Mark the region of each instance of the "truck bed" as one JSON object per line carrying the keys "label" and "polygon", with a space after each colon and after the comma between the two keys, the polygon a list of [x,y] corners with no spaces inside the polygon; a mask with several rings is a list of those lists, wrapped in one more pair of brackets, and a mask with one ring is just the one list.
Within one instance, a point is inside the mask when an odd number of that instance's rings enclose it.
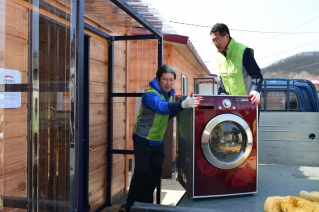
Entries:
{"label": "truck bed", "polygon": [[197,208],[210,209],[210,211],[231,212],[256,212],[263,211],[264,204],[267,197],[274,196],[299,196],[300,190],[311,191],[319,191],[319,112],[261,112],[260,116],[258,132],[258,194],[235,196],[227,196],[215,198],[207,198],[191,200],[187,194],[183,196],[177,205]]}
{"label": "truck bed", "polygon": [[258,169],[258,193],[255,194],[235,196],[213,197],[215,198],[192,199],[185,193],[177,205],[190,208],[188,209],[192,212],[191,208],[201,208],[205,211],[218,212],[262,212],[264,207],[265,200],[271,196],[299,196],[300,190],[311,191],[319,191],[319,167],[296,166],[290,165],[262,164],[259,164]]}
{"label": "truck bed", "polygon": [[261,112],[260,116],[258,134],[258,156],[259,163],[266,164],[296,165],[301,166],[315,166],[319,167],[319,112]]}

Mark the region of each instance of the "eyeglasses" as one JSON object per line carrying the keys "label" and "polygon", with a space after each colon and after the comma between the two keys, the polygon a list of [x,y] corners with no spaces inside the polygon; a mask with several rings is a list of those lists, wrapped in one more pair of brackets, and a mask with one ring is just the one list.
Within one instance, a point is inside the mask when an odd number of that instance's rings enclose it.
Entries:
{"label": "eyeglasses", "polygon": [[215,43],[219,43],[220,41],[220,40],[226,35],[222,36],[219,38],[215,37],[217,38],[212,39],[211,43],[214,44]]}

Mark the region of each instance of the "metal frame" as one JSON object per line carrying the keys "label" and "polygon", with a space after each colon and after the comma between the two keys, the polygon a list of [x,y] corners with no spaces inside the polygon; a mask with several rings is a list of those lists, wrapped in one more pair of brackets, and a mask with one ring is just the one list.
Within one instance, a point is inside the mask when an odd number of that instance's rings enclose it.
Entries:
{"label": "metal frame", "polygon": [[[89,169],[89,79],[90,73],[89,68],[89,61],[90,37],[84,34],[84,29],[91,31],[103,37],[109,41],[108,50],[109,50],[108,57],[109,61],[108,68],[108,72],[109,76],[108,81],[108,123],[113,123],[113,97],[142,97],[142,93],[113,93],[114,77],[114,42],[120,40],[158,39],[158,67],[162,65],[163,61],[163,34],[149,23],[123,0],[109,0],[112,2],[152,33],[153,34],[128,36],[111,36],[101,30],[90,25],[84,22],[84,0],[80,0],[75,3],[76,25],[75,30],[77,31],[76,38],[76,73],[77,76],[76,81],[76,101],[74,107],[75,116],[77,119],[75,123],[77,135],[75,135],[78,145],[76,152],[77,159],[76,164],[75,174],[78,178],[74,181],[75,187],[73,192],[70,197],[70,202],[57,202],[36,200],[32,200],[27,198],[3,197],[3,205],[6,207],[28,208],[31,202],[41,204],[49,209],[54,205],[61,208],[62,210],[70,206],[81,211],[90,211],[89,198],[88,199]],[[97,211],[102,209],[111,204],[112,182],[113,154],[133,154],[134,150],[123,150],[113,149],[113,124],[108,124],[107,149],[107,202],[100,207]],[[51,11],[56,11],[60,16],[70,19],[70,15],[52,5],[40,0],[40,6],[44,7]],[[29,83],[17,86],[13,85],[12,86],[6,85],[6,89],[13,90],[29,91]],[[159,182],[157,192],[156,202],[160,204],[160,184]]]}
{"label": "metal frame", "polygon": [[84,35],[84,52],[83,56],[84,58],[84,62],[82,71],[84,71],[80,74],[79,84],[79,88],[81,84],[82,86],[82,100],[80,103],[82,106],[82,116],[81,125],[82,129],[79,129],[79,132],[82,131],[82,143],[79,139],[79,158],[78,163],[79,169],[78,167],[79,172],[78,175],[79,189],[78,209],[85,211],[90,211],[89,198],[88,193],[89,195],[89,107],[90,85],[90,35]]}
{"label": "metal frame", "polygon": [[130,16],[133,18],[148,30],[154,35],[156,35],[162,39],[163,37],[162,32],[159,31],[147,21],[137,12],[131,7],[123,0],[109,0],[112,2],[125,12]]}
{"label": "metal frame", "polygon": [[[148,35],[122,36],[111,36],[101,30],[90,25],[84,22],[84,0],[79,0],[77,6],[77,25],[76,27],[79,33],[77,46],[83,46],[86,41],[84,40],[84,28],[95,33],[108,40],[108,107],[108,123],[107,130],[108,134],[107,139],[107,202],[98,209],[102,209],[106,206],[111,205],[113,158],[113,154],[133,154],[134,150],[121,150],[113,149],[113,97],[142,97],[141,93],[113,93],[114,77],[114,41],[123,40],[157,39],[158,39],[158,67],[162,65],[163,61],[163,34],[153,26],[123,0],[109,0],[112,2],[152,33]],[[78,189],[77,202],[78,209],[83,208],[87,211],[89,210],[88,197],[88,168],[89,154],[88,150],[89,136],[88,132],[89,130],[88,122],[89,112],[89,72],[87,73],[83,70],[89,70],[89,64],[81,65],[80,61],[85,57],[89,58],[89,55],[84,55],[83,51],[79,48],[77,48],[77,58],[79,78],[78,84],[77,95],[88,98],[85,101],[82,97],[80,102],[77,105],[77,116],[81,117],[78,123],[78,130],[79,148],[78,152],[79,160],[77,165],[79,173],[78,185],[84,185],[82,189]],[[160,182],[158,185],[156,202],[160,204]],[[61,11],[61,15],[68,15]]]}
{"label": "metal frame", "polygon": [[[73,195],[70,191],[70,198],[71,210],[89,211],[90,209],[88,197],[88,179],[89,135],[89,128],[88,124],[89,114],[89,104],[88,106],[89,98],[89,69],[86,73],[84,69],[89,67],[88,60],[85,64],[85,59],[89,60],[89,53],[85,54],[83,49],[89,50],[89,39],[84,37],[84,0],[78,0],[80,1],[73,2],[71,8],[71,19],[70,17],[71,25],[70,30],[75,32],[73,39],[72,37],[72,33],[70,33],[71,38],[70,42],[73,43],[75,51],[73,56],[75,57],[75,74],[70,69],[70,95],[75,91],[75,102],[71,101],[71,128],[76,132],[73,137],[74,143],[79,144],[75,146],[75,173],[74,181],[70,180],[71,188],[73,187]],[[75,80],[75,85],[71,85],[72,80]],[[74,114],[72,120],[72,113]]]}
{"label": "metal frame", "polygon": [[[107,124],[108,122],[107,129],[108,134],[107,137],[107,199],[106,203],[101,206],[97,211],[101,210],[107,206],[111,205],[112,183],[113,161],[113,154],[134,154],[134,150],[123,150],[113,149],[113,97],[140,97],[144,94],[138,93],[113,93],[114,81],[114,42],[122,40],[130,40],[153,39],[158,39],[158,67],[162,65],[163,61],[163,34],[146,21],[142,16],[133,9],[123,0],[109,0],[112,2],[134,19],[138,22],[153,34],[144,35],[120,36],[112,36],[95,27],[88,24],[84,22],[84,13],[79,18],[83,24],[83,31],[84,33],[84,28],[95,33],[100,36],[108,40],[108,97]],[[157,187],[157,192],[156,201],[159,205],[160,201],[160,182]],[[79,10],[84,12],[84,7]],[[81,198],[79,197],[78,201],[81,201]],[[81,6],[85,7],[82,3]],[[87,130],[89,129],[87,126]],[[88,184],[88,178],[87,181]]]}
{"label": "metal frame", "polygon": [[[109,123],[107,127],[107,133],[108,131],[107,140],[108,145],[107,148],[107,202],[99,208],[103,208],[108,205],[111,205],[112,183],[113,159],[113,154],[132,154],[135,152],[132,150],[117,150],[113,149],[113,97],[139,97],[143,95],[140,93],[113,93],[114,75],[114,41],[123,40],[129,40],[152,39],[158,39],[158,67],[162,65],[163,61],[163,34],[151,25],[141,16],[124,1],[122,0],[111,0],[112,2],[129,15],[151,32],[154,34],[152,35],[124,36],[114,36],[109,39],[108,59],[108,106],[109,104],[107,115],[108,113],[108,118],[107,122]],[[160,201],[160,182],[158,185],[156,201],[159,205]]]}
{"label": "metal frame", "polygon": [[[113,97],[141,97],[144,93],[114,93],[113,89],[114,85],[114,42],[122,40],[130,40],[153,39],[158,39],[158,66],[162,65],[163,57],[163,46],[162,37],[158,37],[157,35],[151,35],[129,36],[111,36],[96,28],[85,23],[85,28],[108,40],[108,100],[107,98],[108,104],[107,116],[108,118],[107,123],[113,123]],[[101,210],[107,206],[111,205],[112,183],[113,161],[113,154],[134,154],[134,150],[113,149],[113,124],[107,124],[107,131],[108,132],[107,139],[107,199],[106,203],[101,206],[97,211]],[[156,201],[159,205],[160,201],[160,183],[157,188],[157,192]]]}
{"label": "metal frame", "polygon": [[[129,36],[123,36],[113,37],[114,39],[109,39],[108,60],[108,106],[109,104],[108,111],[108,123],[113,123],[113,97],[141,97],[144,93],[113,93],[114,75],[113,77],[114,71],[114,40],[125,40],[156,39],[156,36],[152,36],[146,35],[148,36],[132,36],[132,38]],[[108,140],[107,153],[107,199],[106,205],[111,205],[111,199],[112,189],[111,182],[112,184],[113,158],[113,154],[134,154],[134,150],[119,150],[113,149],[113,124],[108,124],[107,129],[108,134],[107,137]],[[159,46],[158,51],[158,55],[162,55],[162,50],[163,46],[160,38],[158,38],[158,44]],[[158,192],[156,201],[160,204],[160,192]],[[162,63],[162,57],[158,57],[158,61],[159,67]],[[160,188],[160,183],[157,187]],[[161,189],[156,189],[159,191]]]}

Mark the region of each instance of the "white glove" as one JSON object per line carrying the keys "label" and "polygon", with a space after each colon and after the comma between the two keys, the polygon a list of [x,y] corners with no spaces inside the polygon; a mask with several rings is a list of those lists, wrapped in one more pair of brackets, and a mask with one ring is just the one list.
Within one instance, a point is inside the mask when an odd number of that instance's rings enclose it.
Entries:
{"label": "white glove", "polygon": [[251,97],[251,99],[250,99],[253,104],[260,104],[260,94],[256,91],[251,91],[249,97]]}
{"label": "white glove", "polygon": [[184,101],[183,100],[181,104],[182,108],[192,108],[197,107],[200,102],[200,97],[193,97],[187,96],[187,97]]}

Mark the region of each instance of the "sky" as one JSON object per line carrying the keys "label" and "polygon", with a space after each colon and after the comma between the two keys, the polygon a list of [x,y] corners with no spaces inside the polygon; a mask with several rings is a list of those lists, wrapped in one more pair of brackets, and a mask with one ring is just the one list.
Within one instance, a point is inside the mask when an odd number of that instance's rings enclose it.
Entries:
{"label": "sky", "polygon": [[319,0],[212,0],[143,0],[150,2],[155,8],[177,33],[188,37],[212,74],[219,74],[215,60],[216,48],[211,42],[210,29],[216,23],[223,23],[227,25],[230,30],[231,37],[238,42],[242,43],[254,50],[256,61],[260,68],[264,68],[276,62],[302,52],[319,51]]}

